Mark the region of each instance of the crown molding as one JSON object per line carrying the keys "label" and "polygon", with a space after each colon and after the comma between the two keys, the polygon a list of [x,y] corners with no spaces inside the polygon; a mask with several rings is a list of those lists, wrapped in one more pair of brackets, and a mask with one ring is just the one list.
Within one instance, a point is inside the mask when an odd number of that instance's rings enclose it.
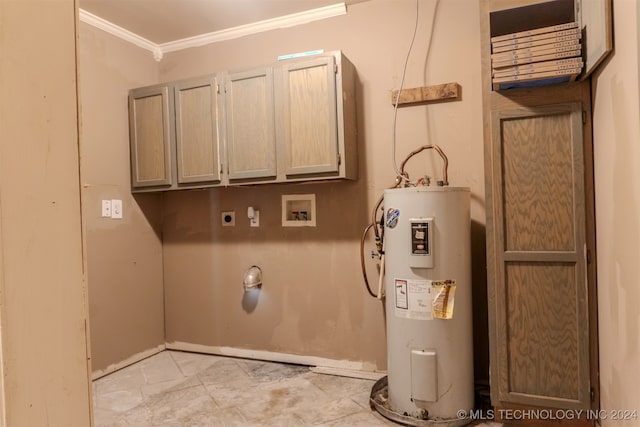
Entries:
{"label": "crown molding", "polygon": [[79,20],[95,27],[124,40],[144,49],[149,50],[157,61],[161,60],[163,56],[163,52],[158,45],[134,33],[86,11],[82,9],[79,9]]}
{"label": "crown molding", "polygon": [[344,3],[340,3],[332,5],[302,12],[279,17],[215,32],[208,33],[192,37],[161,44],[160,47],[164,53],[195,47],[217,42],[239,38],[246,36],[276,29],[285,28],[346,14],[346,7]]}
{"label": "crown molding", "polygon": [[140,36],[88,12],[82,9],[79,10],[79,17],[81,21],[100,29],[151,52],[156,60],[160,61],[166,53],[242,37],[276,29],[285,28],[346,14],[346,3],[338,3],[333,5],[275,18],[237,27],[160,44],[156,44]]}

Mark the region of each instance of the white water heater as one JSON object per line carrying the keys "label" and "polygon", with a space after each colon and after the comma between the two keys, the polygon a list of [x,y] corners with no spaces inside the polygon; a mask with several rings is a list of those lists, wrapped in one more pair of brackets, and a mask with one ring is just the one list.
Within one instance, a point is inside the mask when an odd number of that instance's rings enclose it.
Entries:
{"label": "white water heater", "polygon": [[389,189],[384,192],[384,223],[387,354],[388,358],[388,391],[387,409],[392,413],[401,415],[404,422],[416,420],[415,426],[430,421],[450,421],[449,426],[468,424],[469,420],[460,418],[460,413],[469,413],[474,407],[470,233],[470,192],[467,188],[441,187],[413,187]]}

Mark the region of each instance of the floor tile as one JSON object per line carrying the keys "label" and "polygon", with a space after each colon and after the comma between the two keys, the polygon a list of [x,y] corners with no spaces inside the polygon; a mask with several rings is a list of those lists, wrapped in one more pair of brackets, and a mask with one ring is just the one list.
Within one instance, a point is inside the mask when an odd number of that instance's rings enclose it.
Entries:
{"label": "floor tile", "polygon": [[224,357],[204,354],[170,350],[166,352],[169,353],[174,361],[185,377],[193,376],[203,371],[212,365],[212,364],[221,359],[225,359]]}
{"label": "floor tile", "polygon": [[96,394],[94,401],[94,405],[96,408],[100,408],[112,411],[115,413],[122,413],[132,409],[143,403],[144,398],[140,388],[135,389],[127,389],[112,391],[105,393]]}
{"label": "floor tile", "polygon": [[195,376],[192,377],[177,379],[149,384],[141,386],[141,389],[143,396],[148,397],[171,391],[175,391],[200,385],[202,385],[201,381]]}
{"label": "floor tile", "polygon": [[338,420],[351,415],[362,413],[362,408],[349,398],[340,398],[342,399],[331,400],[326,403],[321,403],[317,405],[306,405],[303,412],[299,416],[311,425],[321,424]]}
{"label": "floor tile", "polygon": [[326,394],[305,379],[300,377],[297,377],[258,384],[252,389],[256,392],[256,398],[254,402],[239,407],[240,411],[249,419],[253,421],[267,423],[270,418],[283,414],[293,414],[300,418],[308,411],[312,411],[315,406],[324,404],[330,401]]}
{"label": "floor tile", "polygon": [[325,427],[346,427],[350,426],[361,427],[395,426],[400,426],[400,424],[393,423],[375,412],[363,412],[361,411],[326,423],[318,424],[318,426]]}
{"label": "floor tile", "polygon": [[233,358],[218,359],[205,370],[197,374],[197,376],[204,385],[215,385],[226,384],[232,381],[237,380],[240,378],[249,378],[246,372],[238,364]]}
{"label": "floor tile", "polygon": [[261,385],[254,382],[249,378],[245,376],[227,382],[214,384],[204,384],[208,393],[221,408],[243,407],[268,398],[261,388]]}
{"label": "floor tile", "polygon": [[[93,382],[95,427],[133,426],[138,427],[207,427],[324,426],[328,427],[345,426],[400,426],[369,408],[369,397],[374,381],[316,373],[303,366],[174,351],[165,351]],[[473,427],[503,427],[498,423],[486,423]]]}
{"label": "floor tile", "polygon": [[309,381],[329,395],[340,397],[346,397],[361,394],[365,389],[367,397],[367,401],[375,381],[371,380],[337,376],[335,375],[318,374],[310,373],[307,377]]}
{"label": "floor tile", "polygon": [[153,397],[147,402],[147,406],[152,414],[152,423],[155,425],[177,425],[184,424],[186,425],[199,424],[211,414],[218,412],[219,408],[214,401],[207,393],[202,385],[168,392]]}
{"label": "floor tile", "polygon": [[152,384],[174,380],[180,380],[184,379],[184,376],[169,353],[169,352],[164,351],[154,356],[143,360],[139,362],[139,366],[145,379],[145,384]]}
{"label": "floor tile", "polygon": [[117,371],[111,374],[96,380],[95,385],[96,394],[102,394],[114,391],[131,390],[136,390],[147,382],[146,381],[139,364],[135,364]]}

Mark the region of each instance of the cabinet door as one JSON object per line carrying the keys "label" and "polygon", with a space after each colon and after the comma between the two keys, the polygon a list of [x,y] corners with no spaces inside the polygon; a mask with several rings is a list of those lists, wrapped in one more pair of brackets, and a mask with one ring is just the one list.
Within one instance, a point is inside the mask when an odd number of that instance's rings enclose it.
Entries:
{"label": "cabinet door", "polygon": [[492,111],[491,157],[488,216],[489,288],[491,302],[492,348],[491,363],[493,404],[515,403],[547,407],[590,409],[590,363],[586,225],[585,220],[585,178],[583,144],[583,110],[580,102],[556,105]]}
{"label": "cabinet door", "polygon": [[218,125],[217,102],[217,83],[215,77],[187,81],[178,83],[174,86],[175,96],[176,138],[177,164],[177,183],[220,182],[220,151]]}
{"label": "cabinet door", "polygon": [[226,128],[228,167],[228,175],[230,180],[269,178],[276,178],[276,149],[274,103],[273,72],[271,67],[228,74],[225,82],[226,100]]}
{"label": "cabinet door", "polygon": [[285,172],[287,176],[306,174],[338,173],[339,161],[338,150],[337,115],[336,107],[335,58],[331,56],[291,62],[283,65],[283,108],[285,164]]}
{"label": "cabinet door", "polygon": [[135,188],[172,185],[171,167],[171,147],[173,135],[173,128],[171,120],[173,105],[173,95],[167,85],[162,87],[144,88],[130,92],[129,98],[131,166],[132,187]]}

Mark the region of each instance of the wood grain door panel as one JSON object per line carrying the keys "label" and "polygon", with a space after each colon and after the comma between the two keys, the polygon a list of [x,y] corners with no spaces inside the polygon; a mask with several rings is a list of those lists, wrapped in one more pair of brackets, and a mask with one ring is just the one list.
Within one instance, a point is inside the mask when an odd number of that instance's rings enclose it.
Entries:
{"label": "wood grain door panel", "polygon": [[177,169],[178,183],[211,182],[220,182],[220,154],[217,109],[217,84],[215,78],[206,78],[199,80],[192,80],[175,85]]}
{"label": "wood grain door panel", "polygon": [[228,173],[230,180],[265,178],[275,178],[277,174],[273,72],[271,67],[228,74],[225,86],[226,92],[226,102]]}
{"label": "wood grain door panel", "polygon": [[500,401],[548,407],[590,409],[589,325],[585,250],[586,246],[582,106],[579,102],[556,105],[496,111],[492,113],[493,198],[496,262],[496,339],[498,360],[492,361],[493,372],[497,373],[498,397]]}
{"label": "wood grain door panel", "polygon": [[172,94],[167,86],[139,90],[129,96],[132,182],[133,187],[146,187],[164,185],[171,185],[172,181],[171,166],[171,148],[173,127],[171,121]]}
{"label": "wood grain door panel", "polygon": [[339,168],[336,101],[335,62],[334,57],[322,57],[283,65],[283,95],[285,166],[286,176],[305,174],[336,173]]}

